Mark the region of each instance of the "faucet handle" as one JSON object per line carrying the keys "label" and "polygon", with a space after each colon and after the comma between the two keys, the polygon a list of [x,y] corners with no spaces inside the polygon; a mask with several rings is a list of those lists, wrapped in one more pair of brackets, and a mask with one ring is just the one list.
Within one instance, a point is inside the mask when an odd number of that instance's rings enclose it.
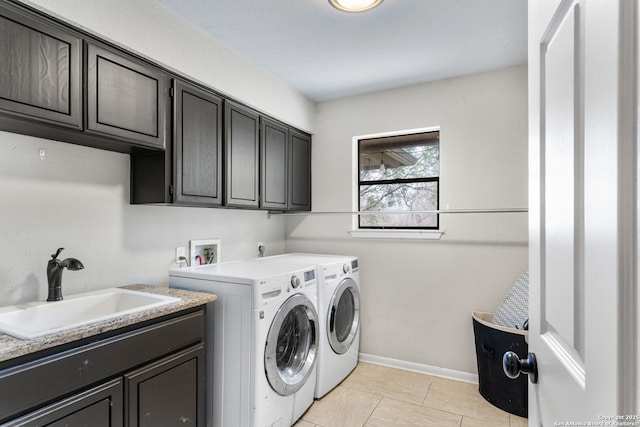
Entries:
{"label": "faucet handle", "polygon": [[53,254],[51,255],[52,259],[56,259],[60,253],[65,249],[63,248],[58,248],[58,249],[55,254]]}

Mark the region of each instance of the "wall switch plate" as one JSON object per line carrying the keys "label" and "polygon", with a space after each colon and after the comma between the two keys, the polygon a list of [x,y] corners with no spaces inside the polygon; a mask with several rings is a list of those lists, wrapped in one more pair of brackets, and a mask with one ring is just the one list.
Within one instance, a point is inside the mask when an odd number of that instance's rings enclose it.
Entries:
{"label": "wall switch plate", "polygon": [[176,247],[176,252],[175,250],[176,256],[176,260],[175,262],[179,264],[182,262],[179,258],[184,257],[186,260],[186,248],[184,247]]}

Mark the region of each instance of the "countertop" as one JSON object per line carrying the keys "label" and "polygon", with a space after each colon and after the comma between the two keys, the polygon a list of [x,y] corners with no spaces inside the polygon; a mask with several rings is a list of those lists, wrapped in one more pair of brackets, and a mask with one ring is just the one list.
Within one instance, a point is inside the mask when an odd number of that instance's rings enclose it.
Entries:
{"label": "countertop", "polygon": [[216,295],[170,288],[164,286],[136,285],[122,286],[122,288],[180,298],[180,301],[156,308],[108,320],[87,325],[73,329],[26,340],[17,338],[0,332],[0,362],[46,349],[113,330],[156,318],[215,301]]}

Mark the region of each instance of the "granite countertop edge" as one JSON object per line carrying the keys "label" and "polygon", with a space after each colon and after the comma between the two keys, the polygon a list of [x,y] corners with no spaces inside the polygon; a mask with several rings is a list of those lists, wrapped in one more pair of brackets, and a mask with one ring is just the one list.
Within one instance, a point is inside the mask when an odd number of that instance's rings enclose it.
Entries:
{"label": "granite countertop edge", "polygon": [[138,285],[131,285],[124,286],[120,288],[175,297],[181,300],[164,306],[123,316],[78,327],[69,330],[30,339],[20,339],[0,332],[0,362],[23,356],[60,345],[150,320],[215,301],[217,297],[213,294],[170,288],[166,286]]}

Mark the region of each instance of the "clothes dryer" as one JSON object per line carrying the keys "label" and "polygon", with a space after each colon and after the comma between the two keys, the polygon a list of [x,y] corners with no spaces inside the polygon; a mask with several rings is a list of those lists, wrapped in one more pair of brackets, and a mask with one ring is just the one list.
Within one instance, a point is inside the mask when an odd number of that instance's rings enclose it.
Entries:
{"label": "clothes dryer", "polygon": [[317,308],[316,269],[312,266],[261,263],[253,261],[241,261],[170,270],[169,287],[217,294],[217,299],[207,307],[208,338],[207,343],[208,425],[214,427],[287,427],[292,425],[313,402],[315,386],[319,327]]}
{"label": "clothes dryer", "polygon": [[320,328],[319,353],[317,367],[317,375],[314,396],[318,398],[322,397],[342,381],[357,365],[359,349],[360,325],[360,282],[358,258],[354,256],[341,256],[317,254],[293,253],[262,258],[263,262],[278,263],[295,263],[299,265],[307,265],[312,264],[316,266],[318,279],[318,308]]}

